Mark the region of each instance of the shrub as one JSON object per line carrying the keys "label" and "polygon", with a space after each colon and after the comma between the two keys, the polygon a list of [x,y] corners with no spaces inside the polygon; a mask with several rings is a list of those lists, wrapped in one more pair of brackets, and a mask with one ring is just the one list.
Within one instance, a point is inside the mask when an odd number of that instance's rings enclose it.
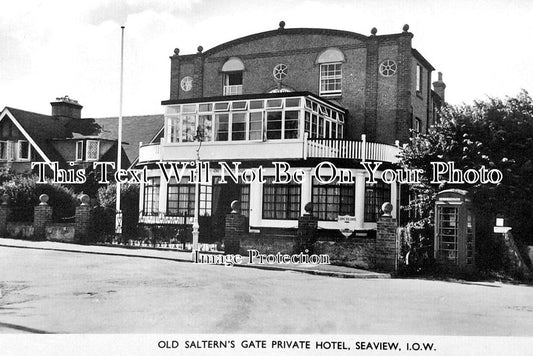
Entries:
{"label": "shrub", "polygon": [[89,236],[92,238],[87,242],[110,242],[114,235],[115,229],[115,209],[101,206],[97,206],[92,209],[91,213],[90,228],[90,232]]}
{"label": "shrub", "polygon": [[[137,227],[139,212],[139,186],[132,184],[121,184],[121,204],[123,216],[122,233],[128,237],[133,237],[137,235]],[[114,218],[116,203],[116,184],[111,184],[98,190],[97,198],[99,205],[108,209],[106,214],[113,214],[113,220]]]}
{"label": "shrub", "polygon": [[59,184],[49,182],[43,183],[37,183],[37,177],[33,176],[13,175],[10,180],[4,182],[0,188],[0,194],[8,193],[10,200],[10,204],[16,213],[14,217],[17,220],[32,220],[34,207],[39,204],[39,196],[46,193],[49,197],[48,203],[53,209],[52,219],[55,221],[60,221],[65,218],[71,217],[75,215],[75,208],[77,204],[77,199],[72,190]]}

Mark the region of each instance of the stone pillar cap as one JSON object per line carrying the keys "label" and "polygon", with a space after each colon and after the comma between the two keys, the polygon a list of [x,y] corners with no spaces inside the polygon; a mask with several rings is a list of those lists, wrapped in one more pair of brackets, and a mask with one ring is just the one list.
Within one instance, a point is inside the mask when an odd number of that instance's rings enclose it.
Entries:
{"label": "stone pillar cap", "polygon": [[384,214],[382,215],[389,218],[393,209],[393,205],[389,202],[385,202],[382,206],[381,208]]}
{"label": "stone pillar cap", "polygon": [[40,204],[38,205],[48,205],[49,197],[47,194],[42,194],[39,196]]}

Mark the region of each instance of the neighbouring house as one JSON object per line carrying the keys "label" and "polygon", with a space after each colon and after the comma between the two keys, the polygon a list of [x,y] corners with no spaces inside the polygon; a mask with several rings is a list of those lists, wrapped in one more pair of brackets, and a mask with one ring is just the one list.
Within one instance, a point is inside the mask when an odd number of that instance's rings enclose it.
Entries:
{"label": "neighbouring house", "polygon": [[[227,42],[205,51],[199,45],[197,53],[184,55],[176,48],[171,58],[170,98],[162,102],[165,109],[165,124],[161,139],[140,147],[138,167],[147,167],[149,179],[141,188],[139,221],[147,225],[190,225],[197,205],[200,217],[200,240],[208,238],[202,231],[223,237],[223,220],[232,200],[241,201],[241,213],[248,217],[250,229],[259,238],[291,239],[295,232],[298,220],[307,202],[313,202],[322,239],[340,236],[337,219],[342,215],[355,216],[355,236],[372,236],[383,202],[393,202],[392,215],[399,218],[399,201],[408,198],[399,184],[385,184],[381,179],[382,169],[395,167],[400,145],[407,142],[413,131],[425,132],[438,120],[435,108],[443,103],[445,85],[440,74],[432,89],[432,72],[434,68],[412,44],[413,35],[406,24],[401,33],[378,35],[375,27],[369,36],[347,31],[313,28],[286,28],[282,21],[278,29],[254,34]],[[159,165],[198,160],[209,165],[210,181],[199,186],[198,201],[194,198],[196,186],[188,178],[164,177]],[[219,176],[225,161],[230,165],[235,161],[240,162],[238,173],[264,166],[265,182],[251,181],[246,176],[223,184]],[[300,169],[306,178],[302,183],[292,180],[285,184],[274,184],[273,161],[288,162],[291,174]],[[315,167],[323,161],[329,161],[351,178],[349,184],[333,179],[326,183],[318,179]],[[376,174],[377,183],[369,184],[363,162],[382,162]],[[322,178],[335,175],[333,169],[322,170]]]}
{"label": "neighbouring house", "polygon": [[[57,162],[60,169],[76,169],[83,168],[91,171],[93,162],[100,161],[116,162],[118,139],[118,117],[96,118],[82,118],[81,113],[82,107],[77,101],[64,96],[51,103],[52,109],[51,115],[45,115],[9,107],[4,108],[0,114],[0,167],[5,167],[19,173],[31,172],[31,162]],[[137,159],[140,142],[149,142],[161,130],[163,123],[163,115],[147,115],[143,116],[123,116],[123,132],[122,167],[127,168]]]}

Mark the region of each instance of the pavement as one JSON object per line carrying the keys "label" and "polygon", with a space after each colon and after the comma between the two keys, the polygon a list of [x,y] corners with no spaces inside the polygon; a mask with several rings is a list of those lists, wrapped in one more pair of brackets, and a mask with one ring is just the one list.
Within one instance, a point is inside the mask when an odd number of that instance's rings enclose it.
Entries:
{"label": "pavement", "polygon": [[[31,241],[15,239],[0,238],[0,246],[5,247],[57,251],[77,253],[132,257],[175,261],[192,263],[192,256],[191,252],[185,251],[157,248],[116,245],[84,245],[69,243],[46,241]],[[264,269],[262,270],[291,271],[326,276],[342,278],[377,279],[390,278],[391,274],[375,272],[361,269],[329,264],[267,264],[249,263],[248,257],[243,256],[242,263],[232,265],[235,267]],[[214,256],[223,254],[217,253],[208,253]]]}

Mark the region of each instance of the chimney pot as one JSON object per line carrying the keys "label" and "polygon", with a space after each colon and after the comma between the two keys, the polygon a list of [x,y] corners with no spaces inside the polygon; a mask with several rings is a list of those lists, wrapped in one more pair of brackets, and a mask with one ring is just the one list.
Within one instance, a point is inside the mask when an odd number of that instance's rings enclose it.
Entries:
{"label": "chimney pot", "polygon": [[72,99],[67,95],[61,97],[57,97],[55,102],[50,103],[52,107],[52,116],[57,117],[67,117],[71,118],[80,119],[81,117],[81,110],[83,106],[79,104],[77,100]]}
{"label": "chimney pot", "polygon": [[445,101],[445,91],[446,85],[443,81],[443,77],[442,72],[438,72],[438,80],[434,82],[433,83],[434,90],[440,97],[443,104]]}

